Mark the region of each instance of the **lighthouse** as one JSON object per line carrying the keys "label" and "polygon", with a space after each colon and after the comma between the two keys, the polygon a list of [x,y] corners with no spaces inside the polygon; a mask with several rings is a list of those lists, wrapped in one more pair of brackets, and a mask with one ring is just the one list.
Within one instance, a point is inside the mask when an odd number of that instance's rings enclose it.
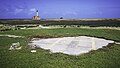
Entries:
{"label": "lighthouse", "polygon": [[32,20],[40,20],[39,13],[38,15],[38,10],[36,10],[36,16],[34,16],[33,15]]}
{"label": "lighthouse", "polygon": [[36,16],[40,16],[38,14],[38,10],[36,10]]}

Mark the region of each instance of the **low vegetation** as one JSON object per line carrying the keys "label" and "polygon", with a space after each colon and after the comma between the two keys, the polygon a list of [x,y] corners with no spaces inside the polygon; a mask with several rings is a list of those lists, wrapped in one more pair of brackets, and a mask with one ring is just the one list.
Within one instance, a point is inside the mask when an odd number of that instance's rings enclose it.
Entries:
{"label": "low vegetation", "polygon": [[0,31],[7,31],[14,30],[18,30],[19,28],[15,26],[5,25],[0,25]]}
{"label": "low vegetation", "polygon": [[82,28],[57,28],[53,29],[26,29],[20,30],[10,31],[0,32],[0,34],[8,34],[20,36],[25,36],[30,38],[30,37],[34,38],[32,37],[37,37],[41,38],[42,37],[46,38],[53,37],[60,37],[75,36],[79,36],[83,35],[90,36],[100,37],[108,39],[110,39],[118,41],[120,40],[120,36],[118,35],[120,35],[120,31],[119,30],[107,29],[96,29]]}
{"label": "low vegetation", "polygon": [[[3,68],[120,68],[120,45],[118,44],[112,44],[108,47],[105,47],[101,49],[94,51],[92,51],[86,54],[84,54],[77,56],[68,55],[60,53],[57,53],[53,54],[49,53],[49,50],[37,49],[36,48],[37,52],[35,53],[31,53],[29,48],[28,47],[27,43],[34,37],[44,38],[59,37],[76,36],[84,35],[91,36],[100,37],[113,40],[118,41],[120,42],[120,30],[106,29],[96,29],[78,28],[57,28],[55,29],[28,29],[20,30],[8,31],[0,32],[1,35],[8,34],[20,36],[27,36],[24,38],[14,38],[4,37],[0,37],[0,67]],[[22,49],[20,50],[16,50],[10,51],[8,50],[11,44],[16,42],[20,42]]]}
{"label": "low vegetation", "polygon": [[107,26],[112,27],[110,26],[119,27],[120,25],[120,20],[118,19],[101,19],[103,20],[99,19],[95,20],[94,19],[86,20],[88,19],[83,20],[77,19],[79,20],[76,20],[72,19],[74,20],[70,19],[66,20],[67,19],[56,20],[52,19],[54,20],[39,20],[37,21],[33,20],[35,21],[31,20],[0,20],[0,24],[9,25],[18,25],[31,24],[42,25],[46,26],[55,25],[74,25],[81,26],[79,25],[84,26],[96,27],[99,26]]}

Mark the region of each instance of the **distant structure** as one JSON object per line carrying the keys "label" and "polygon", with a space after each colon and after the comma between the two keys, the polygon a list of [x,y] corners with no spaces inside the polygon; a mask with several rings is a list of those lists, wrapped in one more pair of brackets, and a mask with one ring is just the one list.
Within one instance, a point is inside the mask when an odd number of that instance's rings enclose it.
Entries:
{"label": "distant structure", "polygon": [[32,20],[40,20],[40,18],[38,14],[38,10],[36,10],[36,16],[34,16],[33,15]]}
{"label": "distant structure", "polygon": [[63,19],[63,17],[60,17],[60,19]]}

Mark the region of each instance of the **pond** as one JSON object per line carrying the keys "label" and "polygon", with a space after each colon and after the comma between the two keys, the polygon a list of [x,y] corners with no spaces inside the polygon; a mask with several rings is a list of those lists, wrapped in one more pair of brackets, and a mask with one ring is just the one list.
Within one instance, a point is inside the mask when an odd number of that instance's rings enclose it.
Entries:
{"label": "pond", "polygon": [[108,40],[100,38],[91,37],[83,36],[79,36],[77,37],[70,37],[56,38],[41,39],[33,40],[32,39],[31,44],[36,46],[37,48],[41,48],[47,50],[49,50],[53,53],[62,53],[72,55],[79,55],[85,53],[86,53],[92,50],[96,50],[103,47],[104,46],[106,46],[110,43],[114,43],[114,41],[110,40]]}

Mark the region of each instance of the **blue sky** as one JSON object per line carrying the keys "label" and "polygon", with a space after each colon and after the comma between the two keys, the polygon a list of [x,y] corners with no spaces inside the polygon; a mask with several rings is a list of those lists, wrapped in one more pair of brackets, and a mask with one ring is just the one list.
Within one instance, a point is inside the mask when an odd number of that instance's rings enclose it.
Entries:
{"label": "blue sky", "polygon": [[39,16],[42,18],[58,18],[62,17],[67,18],[120,18],[120,0],[1,0],[0,3],[0,18],[30,18],[35,15],[36,15],[35,11],[36,11],[37,8],[39,11]]}

